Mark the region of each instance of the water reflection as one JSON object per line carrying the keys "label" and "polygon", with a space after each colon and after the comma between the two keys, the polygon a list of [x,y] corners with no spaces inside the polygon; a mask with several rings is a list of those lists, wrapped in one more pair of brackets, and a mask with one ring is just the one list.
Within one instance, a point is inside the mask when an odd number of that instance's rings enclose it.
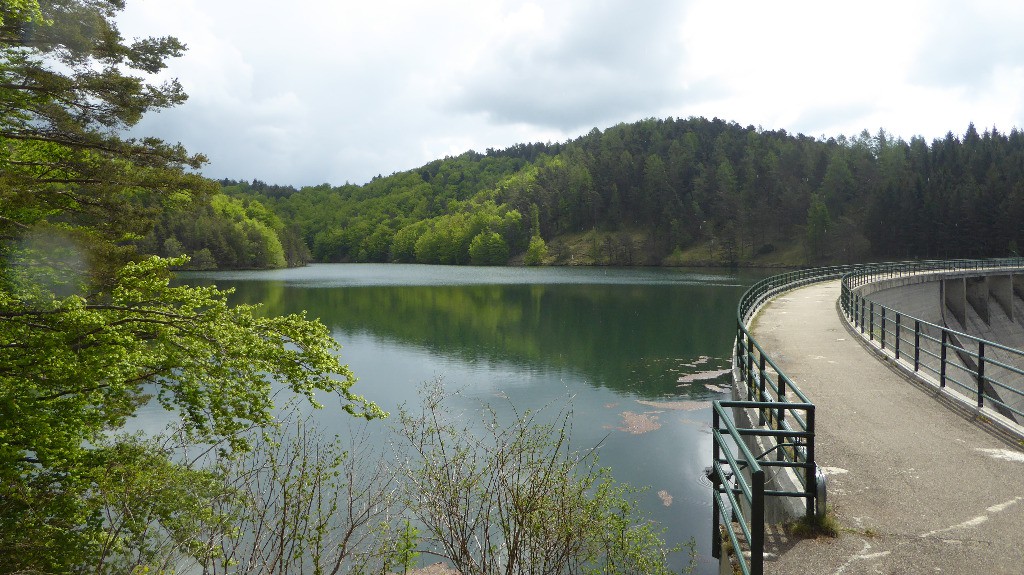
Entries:
{"label": "water reflection", "polygon": [[[753,272],[738,276],[671,270],[578,270],[574,268],[531,274],[532,270],[518,270],[514,283],[488,283],[502,280],[489,268],[441,268],[460,271],[464,284],[449,275],[447,285],[438,285],[439,270],[426,266],[317,266],[286,276],[263,273],[189,276],[188,281],[216,282],[218,286],[235,288],[234,301],[263,304],[268,315],[306,311],[340,333],[342,342],[360,333],[464,361],[511,362],[525,369],[562,369],[577,373],[595,385],[612,387],[652,397],[679,394],[678,379],[696,371],[689,363],[701,353],[716,359],[702,369],[721,370],[734,332],[730,316],[745,285],[760,275]],[[324,278],[313,280],[309,270],[317,270]],[[704,389],[702,385],[684,386],[683,391]],[[408,285],[418,279],[431,285]]]}
{"label": "water reflection", "polygon": [[[601,444],[601,464],[610,467],[618,480],[650,488],[640,503],[667,530],[667,538],[675,542],[695,537],[704,555],[696,573],[715,573],[715,565],[706,557],[710,527],[710,491],[701,482],[703,468],[710,460],[708,400],[720,397],[733,334],[736,302],[746,287],[767,274],[756,271],[731,273],[685,270],[455,268],[427,266],[322,265],[296,270],[181,275],[180,281],[234,289],[233,302],[263,304],[263,314],[305,313],[324,322],[343,346],[343,358],[360,380],[355,390],[393,413],[402,402],[416,402],[416,388],[425,381],[441,376],[450,388],[463,390],[464,408],[472,410],[487,402],[508,416],[516,411],[572,405],[574,443],[582,449]],[[352,419],[338,414],[325,397],[326,408],[315,416],[329,433],[347,434]],[[373,422],[384,443],[388,422]]]}

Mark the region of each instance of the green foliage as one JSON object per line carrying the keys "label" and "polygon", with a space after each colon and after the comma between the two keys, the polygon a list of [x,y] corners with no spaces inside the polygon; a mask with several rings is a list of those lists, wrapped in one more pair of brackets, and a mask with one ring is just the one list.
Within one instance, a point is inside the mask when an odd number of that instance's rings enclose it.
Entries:
{"label": "green foliage", "polygon": [[0,27],[4,24],[5,19],[10,20],[19,20],[29,22],[43,23],[43,18],[40,9],[39,4],[37,0],[7,0],[2,8],[0,8]]}
{"label": "green foliage", "polygon": [[417,222],[404,227],[397,231],[394,237],[391,248],[391,256],[395,262],[410,263],[416,261],[416,245],[419,238],[427,228],[427,222]]}
{"label": "green foliage", "polygon": [[506,263],[509,257],[509,249],[507,244],[503,238],[496,232],[482,231],[474,237],[469,246],[469,254],[472,265],[502,265]]}
{"label": "green foliage", "polygon": [[524,263],[529,266],[543,265],[547,257],[548,251],[547,245],[541,236],[535,234],[531,239],[524,258]]}
{"label": "green foliage", "polygon": [[147,567],[166,572],[176,568],[174,557],[208,557],[216,551],[202,544],[202,533],[214,526],[227,527],[231,518],[218,513],[210,503],[232,496],[215,470],[187,466],[177,463],[171,444],[153,439],[145,440],[138,437],[120,437],[104,441],[102,447],[92,454],[97,460],[93,468],[97,473],[90,490],[82,494],[85,500],[101,509],[106,529],[97,533],[98,552],[90,555],[85,563],[89,571],[95,573],[132,573]]}
{"label": "green foliage", "polygon": [[136,568],[170,570],[177,565],[161,562],[168,545],[196,558],[212,550],[194,544],[197,531],[220,520],[210,513],[210,502],[221,494],[217,475],[185,465],[177,458],[182,452],[116,434],[146,401],[154,401],[180,415],[182,441],[213,446],[220,456],[242,453],[252,445],[241,432],[273,422],[270,388],[273,382],[316,404],[314,393],[335,395],[349,413],[370,418],[384,414],[350,390],[355,378],[338,359],[338,346],[323,325],[299,315],[266,318],[256,306],[228,306],[225,293],[212,288],[169,287],[170,267],[186,265],[188,259],[139,258],[131,243],[149,237],[156,252],[196,253],[205,267],[221,255],[216,241],[195,247],[188,233],[148,236],[161,211],[211,210],[244,237],[255,262],[283,265],[283,244],[275,242],[280,219],[260,205],[210,199],[216,186],[194,173],[206,159],[153,138],[127,139],[119,137],[148,111],[173,106],[186,98],[177,81],[153,84],[149,80],[185,48],[174,38],[148,38],[125,43],[114,22],[124,3],[83,0],[17,1],[0,4],[0,377],[0,573],[128,572]]}
{"label": "green foliage", "polygon": [[394,541],[394,550],[393,554],[396,560],[396,565],[402,568],[402,574],[406,574],[414,565],[420,554],[416,549],[419,542],[420,534],[419,529],[412,524],[408,519],[405,519]]}
{"label": "green foliage", "polygon": [[144,234],[155,209],[199,197],[213,189],[211,183],[185,169],[198,168],[206,159],[154,139],[121,139],[115,134],[135,124],[146,110],[170,107],[184,100],[182,89],[174,80],[160,85],[147,84],[145,76],[162,70],[166,58],[181,54],[183,47],[175,38],[153,38],[125,44],[112,21],[117,4],[50,0],[39,3],[41,17],[22,17],[34,11],[34,2],[4,3],[5,20],[0,29],[0,100],[4,105],[0,114],[0,193],[5,212],[0,222],[0,237],[11,240],[33,226],[47,224],[93,236],[103,242],[120,242]]}
{"label": "green foliage", "polygon": [[[123,266],[110,291],[88,299],[76,294],[58,298],[18,269],[7,275],[7,290],[0,293],[0,405],[3,424],[0,428],[0,487],[4,490],[0,515],[12,522],[2,526],[3,548],[42,562],[80,561],[92,555],[96,540],[104,538],[111,526],[97,520],[103,502],[92,496],[91,486],[106,463],[103,445],[107,433],[123,425],[150,396],[181,415],[183,431],[191,441],[206,443],[225,441],[225,447],[248,448],[238,433],[251,426],[271,423],[270,382],[278,382],[312,401],[317,390],[343,397],[347,412],[369,418],[383,415],[376,407],[350,391],[355,379],[337,359],[337,346],[325,327],[300,316],[261,317],[253,306],[227,306],[225,294],[212,288],[168,287],[167,266],[181,261],[153,259]],[[54,529],[62,533],[57,549],[51,549]]]}
{"label": "green foliage", "polygon": [[493,411],[484,409],[486,436],[477,436],[448,417],[443,390],[437,385],[426,388],[424,405],[419,415],[401,411],[401,433],[415,456],[407,471],[409,508],[424,528],[424,539],[464,575],[492,573],[668,573],[667,554],[682,551],[682,546],[667,548],[658,530],[637,513],[634,488],[615,482],[607,469],[599,467],[595,451],[577,452],[570,449],[570,412],[559,413],[554,423],[544,423],[539,413],[525,412],[508,425],[500,422]]}
{"label": "green foliage", "polygon": [[[108,438],[93,453],[97,460],[90,488],[77,495],[98,507],[105,530],[98,530],[87,555],[62,557],[65,562],[51,566],[54,572],[84,572],[100,574],[189,572],[206,574],[225,573],[350,573],[383,572],[386,566],[415,559],[415,528],[408,525],[393,538],[394,472],[365,448],[365,438],[357,434],[347,439],[323,437],[296,402],[279,411],[280,419],[270,426],[247,429],[241,436],[254,447],[243,456],[193,444],[178,432],[147,438],[121,436]],[[2,564],[5,571],[40,567],[38,558],[19,564],[15,561]],[[55,555],[75,548],[53,546]]]}
{"label": "green foliage", "polygon": [[[295,235],[277,216],[257,200],[241,200],[221,194],[215,194],[187,208],[168,209],[160,213],[153,228],[148,235],[137,242],[141,252],[173,258],[184,254],[192,256],[191,269],[264,269],[300,265],[309,262],[309,251]],[[290,250],[285,250],[285,242],[290,242]]]}

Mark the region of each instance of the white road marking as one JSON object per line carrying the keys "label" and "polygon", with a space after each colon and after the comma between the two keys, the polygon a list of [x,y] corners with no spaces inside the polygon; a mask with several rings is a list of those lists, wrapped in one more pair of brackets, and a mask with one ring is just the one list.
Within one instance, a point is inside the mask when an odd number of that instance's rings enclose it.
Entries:
{"label": "white road marking", "polygon": [[[920,537],[924,538],[960,529],[964,529],[976,527],[984,523],[990,519],[990,515],[982,515],[963,522],[959,524],[922,534]],[[994,514],[1004,511],[1024,499],[1024,497],[1017,497],[1006,502],[988,507],[986,510],[989,514]]]}
{"label": "white road marking", "polygon": [[867,541],[863,541],[864,546],[860,552],[852,556],[834,572],[834,575],[842,575],[853,562],[859,560],[872,560],[881,558],[889,555],[891,551],[886,551],[871,553],[867,553],[873,548]]}
{"label": "white road marking", "polygon": [[1018,497],[1014,499],[1001,504],[995,505],[986,509],[990,513],[997,513],[1001,512],[1017,503],[1023,499],[1024,497]]}
{"label": "white road marking", "polygon": [[1007,449],[991,448],[977,448],[976,450],[986,454],[993,458],[1014,462],[1019,462],[1024,463],[1024,453],[1017,451]]}

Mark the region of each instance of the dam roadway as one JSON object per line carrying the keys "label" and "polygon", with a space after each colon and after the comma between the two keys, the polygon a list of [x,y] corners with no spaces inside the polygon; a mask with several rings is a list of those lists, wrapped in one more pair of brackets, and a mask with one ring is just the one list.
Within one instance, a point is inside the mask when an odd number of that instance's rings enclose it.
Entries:
{"label": "dam roadway", "polygon": [[838,538],[794,539],[775,526],[766,526],[765,572],[775,574],[1024,574],[1024,451],[1018,437],[1004,433],[978,412],[949,399],[946,393],[907,378],[851,331],[837,306],[841,286],[838,280],[804,286],[776,297],[756,313],[750,331],[816,406],[816,460],[827,475],[829,512],[842,528]]}

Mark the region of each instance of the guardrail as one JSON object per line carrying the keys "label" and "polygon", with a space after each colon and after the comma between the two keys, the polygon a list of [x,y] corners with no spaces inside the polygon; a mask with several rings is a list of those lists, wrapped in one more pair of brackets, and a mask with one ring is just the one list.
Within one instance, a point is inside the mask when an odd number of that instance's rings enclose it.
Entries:
{"label": "guardrail", "polygon": [[[986,401],[1000,409],[1024,417],[1018,410],[986,389],[1009,393],[1007,383],[993,376],[993,367],[1024,377],[1024,370],[994,357],[992,351],[1020,354],[1024,360],[1024,352],[913,318],[877,304],[855,292],[858,287],[883,280],[925,273],[956,273],[989,272],[1000,268],[1024,270],[1024,258],[991,260],[946,260],[854,265],[796,270],[767,278],[753,285],[740,299],[737,310],[737,334],[733,360],[735,384],[746,396],[746,401],[713,401],[713,464],[706,473],[714,485],[712,555],[721,558],[723,536],[728,539],[744,575],[763,575],[765,497],[804,497],[806,514],[824,513],[823,478],[819,475],[814,456],[814,406],[750,333],[747,324],[759,308],[775,296],[808,284],[842,278],[841,306],[848,319],[870,339],[879,337],[881,348],[906,364],[912,355],[914,372],[923,369],[935,371],[942,386],[947,382],[975,391],[980,406]],[[766,468],[792,469],[802,490],[782,491],[767,488]],[[736,409],[756,416],[757,427],[743,427],[736,424]],[[772,446],[755,456],[745,439],[755,437]],[[954,377],[949,371],[958,369],[970,374],[977,386],[972,387]],[[949,351],[962,358],[962,365],[950,360]],[[923,357],[938,359],[937,368]],[[909,340],[912,320],[914,340]],[[774,461],[765,457],[775,452]],[[928,346],[937,343],[936,352]],[[972,357],[976,367],[969,368]]]}
{"label": "guardrail", "polygon": [[[803,468],[812,479],[817,471],[813,453],[814,405],[809,403],[746,401],[715,401],[713,405],[713,467],[709,474],[716,487],[713,493],[713,521],[712,556],[721,558],[722,536],[719,517],[725,518],[725,533],[736,553],[742,572],[746,575],[763,573],[765,497],[807,497],[812,510],[814,498],[803,491],[786,491],[767,488],[764,467]],[[807,431],[797,431],[786,429],[738,428],[730,412],[736,408],[783,414],[788,411],[803,411],[804,416],[792,415],[805,422]],[[764,453],[758,456],[753,455],[743,438],[752,436],[776,438],[779,457],[777,461],[763,460]],[[783,448],[801,452],[803,456],[782,456]],[[733,444],[738,447],[738,454],[729,448],[723,432],[727,433]],[[749,521],[743,519],[745,509],[748,513]],[[745,546],[749,554],[741,553]],[[723,512],[727,509],[731,512],[727,515]],[[734,524],[740,528],[738,534]]]}
{"label": "guardrail", "polygon": [[981,408],[988,406],[1016,423],[1024,423],[1024,351],[929,322],[880,304],[857,292],[857,288],[876,282],[924,274],[935,275],[937,280],[946,275],[991,275],[1002,271],[1009,273],[1024,271],[1024,257],[987,260],[962,260],[878,265],[843,277],[841,301],[847,320],[869,341],[878,343],[879,349],[919,376],[927,375],[937,382],[940,388],[952,387]]}
{"label": "guardrail", "polygon": [[[792,271],[767,278],[755,284],[740,299],[737,310],[737,334],[733,360],[735,381],[746,395],[746,401],[713,401],[713,465],[706,471],[714,486],[712,556],[721,558],[723,534],[730,541],[743,575],[761,575],[763,570],[765,497],[803,497],[807,515],[824,512],[823,492],[814,454],[814,405],[779,367],[749,331],[747,324],[757,309],[779,294],[811,283],[835,279],[864,266],[839,266]],[[768,489],[765,467],[777,473],[793,472],[800,490]],[[756,420],[756,427],[744,427],[736,424],[736,410],[748,413],[751,421]],[[754,445],[764,446],[756,456],[751,450],[747,438],[755,438]]]}

